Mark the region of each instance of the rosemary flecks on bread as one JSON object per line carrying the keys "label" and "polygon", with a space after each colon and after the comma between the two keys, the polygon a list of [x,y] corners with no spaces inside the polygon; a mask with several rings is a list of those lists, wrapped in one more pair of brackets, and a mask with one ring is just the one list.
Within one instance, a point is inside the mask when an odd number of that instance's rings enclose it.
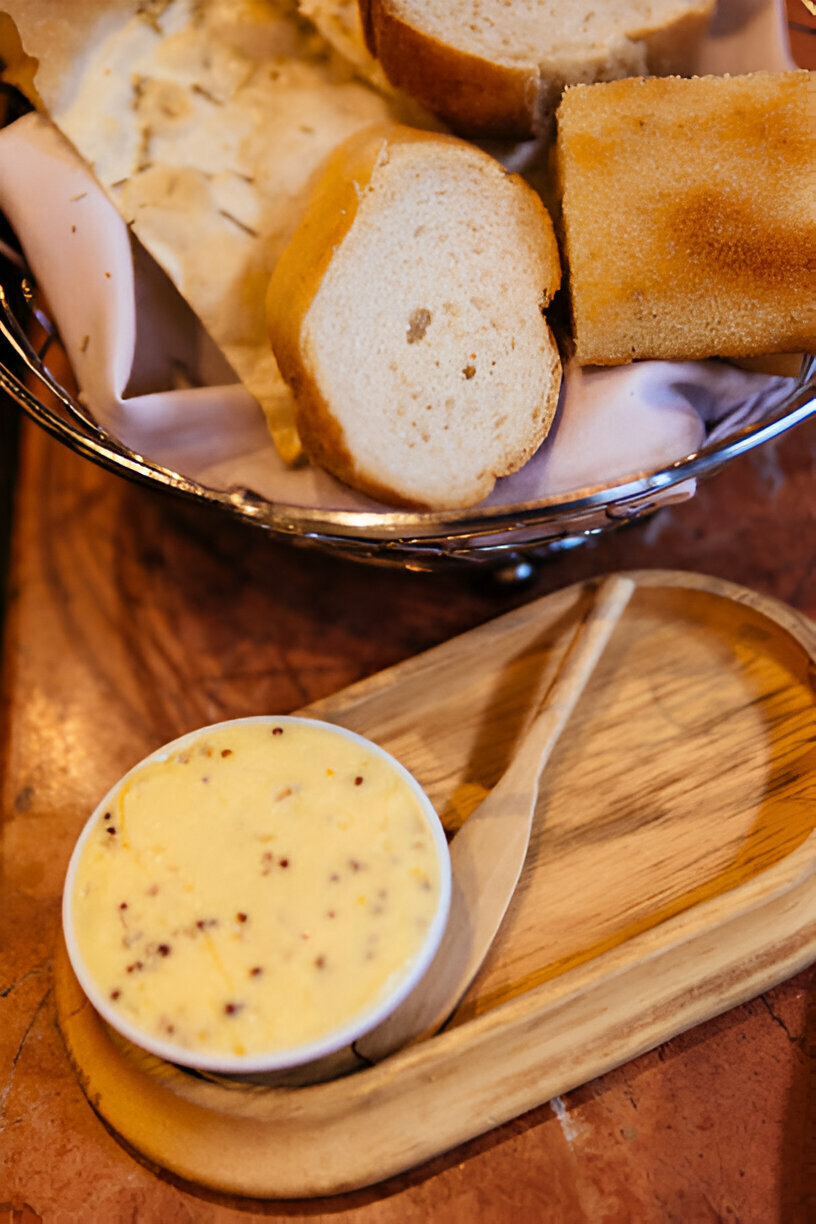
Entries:
{"label": "rosemary flecks on bread", "polygon": [[0,0],[0,7],[15,22],[0,23],[0,54],[13,83],[24,86],[37,66],[29,92],[84,157],[139,240],[166,271],[264,411],[279,450],[286,459],[297,458],[300,446],[291,426],[293,407],[268,346],[263,304],[270,272],[297,220],[310,176],[337,143],[371,123],[395,119],[423,126],[416,106],[365,85],[297,13],[297,0],[179,0],[152,3],[117,0]]}
{"label": "rosemary flecks on bread", "polygon": [[535,192],[488,155],[462,141],[394,126],[377,126],[348,140],[330,159],[300,225],[273,273],[268,298],[270,336],[279,367],[296,395],[298,429],[309,456],[344,482],[387,502],[411,507],[454,508],[476,504],[490,492],[497,478],[520,468],[544,440],[555,413],[561,377],[559,353],[542,312],[558,285],[561,271],[551,221]]}
{"label": "rosemary flecks on bread", "polygon": [[715,0],[606,0],[591,7],[559,0],[386,0],[358,0],[366,39],[392,84],[404,90],[462,134],[519,138],[547,132],[562,89],[570,83],[617,79],[642,73],[692,72],[695,54],[707,30]]}
{"label": "rosemary flecks on bread", "polygon": [[816,73],[796,71],[728,77],[637,79],[568,89],[558,111],[557,157],[576,356],[582,364],[617,364],[640,358],[689,359],[803,351],[816,349]]}

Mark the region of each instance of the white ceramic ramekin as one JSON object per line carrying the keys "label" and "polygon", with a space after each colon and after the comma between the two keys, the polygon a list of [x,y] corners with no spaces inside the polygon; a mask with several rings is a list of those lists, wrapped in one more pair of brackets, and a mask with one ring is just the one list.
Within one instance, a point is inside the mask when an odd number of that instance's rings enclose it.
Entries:
{"label": "white ceramic ramekin", "polygon": [[[69,958],[80,985],[98,1014],[127,1040],[168,1062],[229,1075],[254,1075],[303,1066],[336,1053],[378,1025],[415,989],[434,958],[447,922],[451,892],[451,870],[446,835],[437,814],[421,786],[400,762],[373,742],[342,727],[320,721],[289,716],[258,716],[215,724],[193,731],[156,750],[134,767],[112,787],[89,818],[78,839],[69,864],[63,894],[63,926]],[[437,904],[421,943],[400,972],[391,976],[386,991],[342,1025],[313,1040],[289,1047],[244,1055],[192,1050],[139,1029],[116,1008],[86,965],[74,925],[73,902],[77,872],[83,849],[105,813],[111,808],[121,788],[145,765],[161,761],[189,747],[208,734],[244,724],[283,726],[307,722],[357,744],[385,762],[415,797],[429,829],[437,863],[439,884]]]}

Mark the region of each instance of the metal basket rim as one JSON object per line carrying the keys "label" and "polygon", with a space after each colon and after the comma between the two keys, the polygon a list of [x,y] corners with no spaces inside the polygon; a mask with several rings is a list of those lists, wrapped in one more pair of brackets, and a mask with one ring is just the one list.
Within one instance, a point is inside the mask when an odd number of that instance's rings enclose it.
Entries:
{"label": "metal basket rim", "polygon": [[[503,552],[516,546],[528,549],[558,538],[559,523],[567,536],[583,535],[581,521],[605,513],[611,526],[650,510],[649,498],[689,480],[703,476],[790,429],[816,413],[816,356],[806,354],[789,395],[775,405],[770,418],[740,429],[660,469],[574,490],[570,495],[557,494],[505,507],[475,507],[466,511],[358,511],[321,509],[273,502],[248,489],[224,490],[206,486],[128,449],[90,417],[70,393],[55,380],[26,339],[0,277],[0,333],[6,353],[0,352],[0,388],[31,419],[72,451],[117,474],[219,508],[285,538],[332,547],[435,548],[446,554],[481,550]],[[50,389],[71,419],[66,420],[37,397],[12,367],[15,363]],[[517,538],[537,529],[554,528],[537,539]],[[10,350],[17,359],[9,364],[3,359]],[[605,529],[594,524],[587,533]]]}

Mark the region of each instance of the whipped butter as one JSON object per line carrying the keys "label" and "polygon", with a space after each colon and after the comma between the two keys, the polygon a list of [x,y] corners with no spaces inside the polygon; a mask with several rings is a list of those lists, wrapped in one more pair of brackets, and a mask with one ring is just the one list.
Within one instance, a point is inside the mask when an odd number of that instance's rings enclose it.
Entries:
{"label": "whipped butter", "polygon": [[447,861],[418,786],[392,759],[368,742],[307,719],[237,720],[185,738],[130,772],[97,812],[77,846],[66,886],[66,929],[78,976],[90,980],[106,1011],[143,1035],[196,1054],[241,1058],[307,1047],[333,1033],[345,1034],[393,992],[427,951],[430,934],[445,923]]}

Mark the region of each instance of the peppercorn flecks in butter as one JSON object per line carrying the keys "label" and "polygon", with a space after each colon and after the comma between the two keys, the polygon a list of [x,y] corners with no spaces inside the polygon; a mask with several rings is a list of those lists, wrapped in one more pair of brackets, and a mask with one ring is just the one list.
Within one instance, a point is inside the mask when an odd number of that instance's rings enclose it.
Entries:
{"label": "peppercorn flecks in butter", "polygon": [[82,967],[119,1018],[146,1035],[189,1051],[241,1058],[315,1043],[367,1013],[406,976],[425,943],[440,906],[440,854],[420,799],[393,763],[365,741],[348,738],[315,722],[282,719],[278,722],[248,720],[209,729],[163,758],[146,762],[128,775],[78,848],[65,903]]}

